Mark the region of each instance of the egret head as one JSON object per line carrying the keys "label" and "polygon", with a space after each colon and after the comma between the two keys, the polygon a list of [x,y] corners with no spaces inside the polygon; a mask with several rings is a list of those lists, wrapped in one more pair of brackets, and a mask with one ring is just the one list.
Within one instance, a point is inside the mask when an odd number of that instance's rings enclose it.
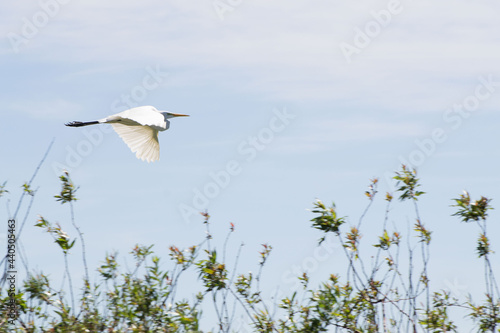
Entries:
{"label": "egret head", "polygon": [[167,119],[177,117],[185,117],[190,115],[180,114],[172,113],[168,112],[164,112],[165,118]]}

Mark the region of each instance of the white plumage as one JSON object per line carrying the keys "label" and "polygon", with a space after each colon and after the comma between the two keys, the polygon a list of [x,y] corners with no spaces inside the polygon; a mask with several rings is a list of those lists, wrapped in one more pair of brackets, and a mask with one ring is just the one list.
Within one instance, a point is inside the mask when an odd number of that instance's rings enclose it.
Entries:
{"label": "white plumage", "polygon": [[147,162],[153,162],[159,159],[160,154],[158,136],[159,131],[164,131],[168,129],[170,124],[169,118],[184,116],[189,116],[182,114],[176,114],[164,111],[158,111],[154,106],[141,106],[124,111],[96,121],[84,122],[75,121],[66,124],[66,126],[78,127],[104,123],[111,124],[113,128],[116,132],[133,152],[136,153],[136,157]]}

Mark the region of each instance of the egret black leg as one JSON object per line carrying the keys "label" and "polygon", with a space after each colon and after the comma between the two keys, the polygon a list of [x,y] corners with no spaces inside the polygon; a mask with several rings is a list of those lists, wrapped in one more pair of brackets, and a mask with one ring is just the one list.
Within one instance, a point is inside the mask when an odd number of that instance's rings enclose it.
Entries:
{"label": "egret black leg", "polygon": [[99,122],[98,121],[84,122],[77,121],[73,121],[65,124],[66,126],[75,127],[87,126],[90,125],[99,124]]}

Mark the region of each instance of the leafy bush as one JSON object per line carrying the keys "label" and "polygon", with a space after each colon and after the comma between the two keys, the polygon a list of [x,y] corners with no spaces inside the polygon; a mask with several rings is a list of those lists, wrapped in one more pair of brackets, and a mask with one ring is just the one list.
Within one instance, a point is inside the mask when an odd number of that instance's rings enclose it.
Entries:
{"label": "leafy bush", "polygon": [[[430,291],[428,269],[432,233],[419,216],[418,198],[425,193],[417,189],[421,186],[415,170],[404,167],[394,175],[398,193],[385,195],[386,209],[378,242],[374,244],[375,254],[368,264],[360,249],[362,223],[377,195],[378,179],[373,179],[365,193],[369,201],[357,225],[348,225],[346,217],[339,217],[335,204],[327,205],[319,200],[313,203],[311,226],[322,232],[318,245],[328,236],[337,238],[347,261],[347,270],[344,276],[333,274],[317,287],[310,286],[310,277],[305,273],[297,277],[302,287],[276,303],[279,311],[270,311],[264,300],[260,286],[262,271],[272,251],[272,245],[263,244],[259,257],[259,271],[255,275],[251,273],[237,275],[236,269],[228,268],[225,259],[227,241],[236,228],[231,223],[221,252],[211,245],[210,217],[206,212],[202,213],[207,235],[202,242],[182,250],[173,245],[169,249],[169,258],[162,259],[155,255],[152,246],[136,245],[130,253],[136,263],[133,272],[121,268],[116,254],[107,254],[98,270],[100,279],[90,282],[85,256],[84,238],[74,220],[73,206],[77,189],[66,171],[60,178],[62,186],[61,193],[54,198],[62,204],[69,204],[72,223],[79,236],[85,273],[79,296],[75,299],[71,275],[68,267],[67,254],[73,250],[77,239],[71,238],[58,224],[54,225],[41,215],[35,225],[49,233],[62,251],[68,288],[55,288],[44,273],[29,272],[18,293],[9,295],[8,282],[4,274],[0,292],[0,332],[200,332],[203,308],[212,307],[217,315],[217,332],[235,332],[235,314],[240,312],[247,316],[251,329],[257,332],[457,332],[458,328],[451,315],[454,310],[465,310],[478,332],[500,332],[500,295],[491,264],[491,248],[487,230],[487,219],[491,200],[484,197],[474,201],[466,191],[454,200],[455,214],[464,222],[477,224],[480,232],[477,242],[477,255],[485,264],[485,300],[477,305],[471,299],[458,300],[445,291]],[[403,242],[401,233],[388,227],[387,222],[397,194],[400,201],[412,201],[415,215],[412,232],[419,242],[412,244]],[[196,273],[200,283],[197,288],[189,287],[192,291],[191,299],[177,299],[176,293],[183,288],[183,279],[188,271]],[[14,303],[17,310],[15,325],[9,324],[9,310]],[[401,262],[401,254],[408,248],[409,270]],[[30,182],[23,185],[26,195],[34,196],[36,192],[30,189]],[[0,196],[6,193],[5,182],[0,188]],[[240,246],[235,259],[237,264],[241,250]],[[168,261],[171,268],[165,269],[164,261]]]}

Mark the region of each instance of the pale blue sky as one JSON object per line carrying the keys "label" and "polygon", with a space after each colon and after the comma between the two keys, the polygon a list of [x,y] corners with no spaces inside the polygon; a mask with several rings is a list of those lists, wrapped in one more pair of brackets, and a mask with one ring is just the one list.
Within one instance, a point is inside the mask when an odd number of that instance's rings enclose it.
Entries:
{"label": "pale blue sky", "polygon": [[[185,207],[197,208],[196,192],[214,191],[206,206],[213,218],[212,229],[221,242],[230,221],[237,226],[230,245],[235,251],[240,241],[245,243],[240,271],[256,270],[260,243],[270,243],[275,248],[268,265],[266,288],[287,285],[283,274],[312,258],[320,234],[309,227],[309,211],[315,198],[336,202],[340,214],[356,223],[367,201],[363,194],[371,177],[381,177],[379,201],[362,231],[365,241],[374,240],[383,216],[383,194],[391,189],[385,179],[405,160],[417,164],[426,196],[421,201],[422,221],[434,232],[431,263],[433,289],[448,288],[451,282],[462,286],[466,293],[480,289],[482,264],[474,256],[476,228],[451,217],[450,200],[467,188],[475,199],[484,194],[497,206],[500,156],[498,147],[499,137],[500,78],[498,2],[442,1],[361,1],[340,5],[329,1],[234,1],[232,10],[218,12],[211,1],[53,1],[5,3],[0,14],[2,88],[0,92],[2,152],[0,182],[6,181],[11,195],[1,198],[0,204],[13,210],[23,183],[28,180],[53,137],[56,141],[34,185],[39,188],[22,240],[32,268],[58,275],[63,261],[48,235],[33,227],[38,213],[53,222],[59,221],[72,236],[76,234],[68,221],[68,210],[51,199],[59,189],[57,166],[68,166],[75,183],[81,186],[75,207],[77,222],[85,233],[90,268],[96,267],[107,251],[117,250],[124,255],[135,243],[154,244],[157,251],[165,256],[169,245],[188,246],[199,242],[205,236],[201,217],[186,217]],[[69,128],[62,124],[75,120],[95,120],[137,105],[153,105],[161,110],[190,114],[190,118],[172,120],[170,130],[160,134],[161,161],[151,164],[137,160],[120,138],[107,127]],[[319,280],[328,273],[343,272],[340,252],[330,255],[314,269]],[[403,232],[414,215],[403,207],[395,209],[393,223]],[[489,229],[494,250],[500,252],[498,213],[492,210]],[[233,174],[214,190],[212,173],[219,174],[229,166]],[[79,271],[79,253],[75,250],[75,272]],[[285,121],[274,118],[287,112],[290,116]],[[3,220],[8,216],[2,207]]]}

